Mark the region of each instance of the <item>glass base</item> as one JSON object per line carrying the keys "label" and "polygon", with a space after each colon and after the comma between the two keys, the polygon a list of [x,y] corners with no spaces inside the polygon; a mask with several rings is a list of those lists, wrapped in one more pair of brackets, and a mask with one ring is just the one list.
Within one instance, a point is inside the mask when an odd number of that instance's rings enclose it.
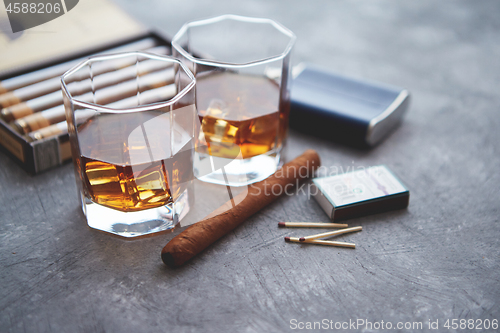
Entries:
{"label": "glass base", "polygon": [[[202,174],[196,178],[205,182],[229,186],[244,186],[264,180],[275,172],[280,165],[280,153],[271,152],[273,153],[264,154],[246,159],[230,159],[208,156],[210,155],[194,154],[198,155],[195,162],[195,176]],[[202,172],[202,170],[213,170],[217,169],[210,173]]]}
{"label": "glass base", "polygon": [[129,238],[142,236],[153,233],[173,229],[182,218],[188,213],[190,208],[187,188],[178,198],[175,203],[170,203],[164,206],[135,212],[123,212],[97,204],[82,195],[82,210],[86,216],[88,225],[92,228]]}

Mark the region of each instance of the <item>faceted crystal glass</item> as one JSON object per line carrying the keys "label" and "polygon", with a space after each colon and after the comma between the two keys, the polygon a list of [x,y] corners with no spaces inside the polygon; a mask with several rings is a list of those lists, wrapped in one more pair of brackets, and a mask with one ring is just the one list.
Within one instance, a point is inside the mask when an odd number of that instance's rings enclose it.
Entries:
{"label": "faceted crystal glass", "polygon": [[270,19],[253,18],[231,15],[226,15],[209,19],[187,23],[179,31],[172,40],[175,56],[185,63],[197,79],[196,96],[196,103],[201,129],[198,139],[194,165],[195,176],[204,181],[234,186],[248,185],[266,178],[274,172],[282,162],[288,127],[288,120],[290,105],[290,55],[295,39],[294,33]]}
{"label": "faceted crystal glass", "polygon": [[[78,191],[83,211],[90,227],[126,237],[134,237],[173,228],[187,213],[192,206],[193,158],[197,118],[195,106],[195,79],[191,72],[179,61],[173,58],[138,52],[92,57],[71,69],[62,76],[62,88]],[[99,68],[121,67],[118,64],[131,64],[123,70],[133,71],[133,78],[119,82],[105,82],[104,78],[93,74],[102,72]]]}

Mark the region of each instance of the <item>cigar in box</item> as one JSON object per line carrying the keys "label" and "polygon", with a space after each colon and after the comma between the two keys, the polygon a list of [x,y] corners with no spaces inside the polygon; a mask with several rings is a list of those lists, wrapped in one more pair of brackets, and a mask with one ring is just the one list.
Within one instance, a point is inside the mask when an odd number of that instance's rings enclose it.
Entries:
{"label": "cigar in box", "polygon": [[[25,100],[32,98],[41,96],[47,93],[60,89],[60,81],[59,76],[75,65],[84,60],[86,58],[80,58],[69,61],[45,68],[10,78],[0,81],[0,107],[5,108],[20,103]],[[156,46],[157,42],[152,38],[145,39],[101,52],[98,54],[109,53],[114,53],[138,50],[144,50]],[[4,119],[7,121],[13,120],[7,118]]]}
{"label": "cigar in box", "polygon": [[[65,53],[54,51],[52,57],[36,62],[21,63],[17,69],[4,69],[0,74],[0,94],[28,86],[56,77],[58,81],[58,94],[62,95],[60,91],[60,81],[59,76],[78,63],[92,55],[114,53],[128,51],[141,51],[151,52],[150,49],[160,46],[167,49],[168,54],[170,54],[170,39],[160,31],[147,31],[141,29],[117,35],[117,39],[113,40],[97,37],[92,40],[99,40],[94,45],[92,41],[85,42],[78,48],[73,47],[65,50]],[[48,128],[41,134],[37,135],[35,140],[26,134],[21,134],[0,116],[0,149],[31,174],[36,174],[48,169],[62,164],[71,160],[71,152],[63,108],[61,107],[57,113],[57,117],[51,118],[55,115],[45,114],[49,121],[37,126],[44,126],[52,124],[57,126]],[[104,105],[125,99],[129,96],[120,93],[108,101],[99,102]],[[142,103],[143,90],[145,89],[140,79],[139,85],[141,92],[140,98]],[[63,103],[59,103],[51,108],[45,108],[33,114],[42,112],[56,107]],[[102,92],[105,88],[97,89],[97,99]],[[112,44],[106,48],[102,40]],[[160,87],[167,85],[165,81]],[[93,66],[93,71],[99,67]],[[85,83],[80,86],[85,88]],[[98,78],[98,74],[92,78]]]}
{"label": "cigar in box", "polygon": [[[122,70],[98,76],[93,79],[95,93],[89,92],[79,96],[80,100],[88,102],[95,102],[101,104],[105,104],[134,95],[137,90],[137,85],[136,74],[142,75],[140,80],[145,89],[149,89],[173,82],[174,78],[174,74],[173,69],[166,70],[162,70],[171,66],[171,64],[159,61],[145,61],[137,70],[134,65]],[[31,114],[19,119],[15,120],[11,125],[15,130],[22,134],[28,133],[61,121],[65,119],[64,107],[62,99],[62,95],[59,91],[58,97],[60,96],[59,105],[42,111]],[[85,86],[78,92],[83,92],[91,90],[91,84]],[[116,84],[113,83],[122,82],[125,77],[128,81]],[[70,84],[69,89],[75,87]],[[154,71],[160,70],[158,73]]]}
{"label": "cigar in box", "polygon": [[[56,77],[48,80],[24,87],[13,92],[17,96],[21,96],[20,99],[26,101],[3,108],[0,115],[4,120],[9,122],[49,108],[62,103],[62,95],[60,91],[60,78]],[[107,62],[104,64],[97,63],[93,69],[93,73],[97,76],[93,79],[98,80],[99,88],[131,79],[137,74],[135,65],[137,60],[132,57],[126,57]],[[158,65],[159,61],[148,61],[149,64],[138,66],[141,70],[148,72],[154,71]],[[145,51],[164,55],[168,53],[169,49],[164,46],[159,46],[154,48],[148,49]],[[90,91],[90,84],[88,87]]]}
{"label": "cigar in box", "polygon": [[[165,86],[144,91],[140,96],[141,105],[150,104],[167,100],[173,97],[176,92],[176,88],[174,84],[170,84]],[[27,135],[30,141],[34,141],[59,135],[63,135],[68,133],[67,123],[65,120],[32,132]],[[119,109],[128,108],[138,106],[138,99],[136,95],[131,97],[107,104],[105,106],[110,108]],[[77,112],[75,121],[78,125],[84,122],[90,117],[94,115],[94,111],[89,109],[89,112]]]}

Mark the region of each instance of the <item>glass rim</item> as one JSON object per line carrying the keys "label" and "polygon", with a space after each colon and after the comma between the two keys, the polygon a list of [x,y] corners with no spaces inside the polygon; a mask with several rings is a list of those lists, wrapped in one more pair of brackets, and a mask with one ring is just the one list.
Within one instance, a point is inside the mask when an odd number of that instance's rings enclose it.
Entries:
{"label": "glass rim", "polygon": [[[105,113],[129,113],[158,110],[156,109],[170,106],[177,102],[191,90],[193,89],[196,83],[196,79],[189,69],[179,60],[170,56],[162,56],[142,51],[131,51],[127,52],[91,56],[84,60],[67,71],[61,76],[61,83],[62,89],[66,95],[70,98],[72,103],[81,107],[90,109]],[[134,55],[139,56],[143,56],[150,59],[161,61],[177,63],[184,71],[190,80],[190,83],[174,96],[166,101],[148,104],[141,106],[126,108],[113,108],[89,102],[82,101],[75,97],[70,93],[65,80],[82,68],[92,62],[123,58]]]}
{"label": "glass rim", "polygon": [[[251,17],[230,14],[226,14],[206,19],[198,20],[185,23],[174,36],[171,42],[173,48],[175,48],[180,54],[193,63],[210,66],[228,68],[241,68],[254,66],[264,64],[278,60],[281,60],[289,54],[295,42],[296,38],[295,34],[290,30],[281,24],[271,19]],[[244,63],[235,63],[204,59],[195,57],[190,54],[182,47],[178,44],[178,40],[187,33],[188,29],[192,27],[201,26],[220,22],[225,20],[230,20],[263,24],[263,23],[270,24],[279,31],[290,38],[289,42],[283,51],[279,55],[260,59]]]}

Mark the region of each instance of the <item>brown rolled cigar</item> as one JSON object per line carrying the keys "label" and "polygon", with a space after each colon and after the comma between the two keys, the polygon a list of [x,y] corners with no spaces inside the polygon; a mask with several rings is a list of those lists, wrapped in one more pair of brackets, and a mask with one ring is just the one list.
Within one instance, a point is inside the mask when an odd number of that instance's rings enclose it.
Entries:
{"label": "brown rolled cigar", "polygon": [[[11,125],[15,130],[22,134],[26,134],[62,121],[65,119],[65,112],[64,105],[60,105],[40,112],[35,113],[14,121]],[[137,94],[137,80],[133,79],[125,82],[98,90],[94,93],[90,92],[76,97],[75,98],[81,101],[88,102],[95,102],[96,104],[105,105]],[[172,68],[145,75],[140,77],[142,89],[148,90],[171,84],[174,80],[174,72]]]}
{"label": "brown rolled cigar", "polygon": [[[20,88],[39,82],[55,77],[59,77],[66,71],[86,58],[86,57],[80,58],[65,62],[38,70],[10,78],[0,81],[0,93],[7,91],[11,91]],[[96,54],[114,53],[148,49],[154,47],[158,43],[152,38],[147,38],[134,42],[128,44],[106,50]]]}
{"label": "brown rolled cigar", "polygon": [[[209,217],[189,227],[170,241],[162,250],[161,257],[165,264],[172,267],[180,266],[202,251],[214,242],[238,226],[246,219],[283,195],[285,187],[296,186],[313,175],[315,170],[320,166],[320,158],[315,150],[307,150],[300,156],[286,164],[274,174],[263,181],[248,186],[248,193],[244,192],[228,202],[218,209],[221,213],[216,215],[210,214]],[[277,186],[281,191],[274,190]],[[232,204],[239,201],[237,205]]]}
{"label": "brown rolled cigar", "polygon": [[[119,70],[98,75],[93,80],[93,87],[97,90],[129,80],[133,79],[138,75],[142,75],[150,73],[173,66],[172,63],[153,60],[146,60],[137,65],[129,66]],[[63,101],[63,94],[58,90],[43,96],[36,98],[5,108],[1,111],[2,118],[8,121],[19,119],[50,108],[58,105],[62,105]],[[91,91],[92,86],[89,84],[82,89],[80,84],[79,94]],[[70,92],[73,86],[77,82],[68,84]],[[60,90],[60,79],[56,80]]]}
{"label": "brown rolled cigar", "polygon": [[[149,90],[142,92],[140,99],[142,105],[154,103],[167,100],[173,97],[176,93],[176,88],[174,84],[169,85]],[[67,123],[65,120],[57,123],[34,131],[27,134],[28,138],[30,142],[68,133]],[[134,96],[105,105],[106,107],[120,109],[138,106],[138,101],[137,96]],[[93,109],[86,112],[78,112],[75,118],[77,125],[82,123],[94,115]]]}
{"label": "brown rolled cigar", "polygon": [[[0,115],[5,121],[9,122],[62,103],[62,95],[60,91],[60,78],[56,77],[31,85],[27,86],[0,96],[0,105],[4,106],[1,111]],[[162,67],[168,67],[164,64],[171,64],[165,62],[150,60],[143,60],[140,64],[136,65],[136,60],[131,57],[126,57],[101,64],[97,63],[93,68],[95,89],[114,84],[133,78],[137,73],[142,74],[156,70]],[[164,46],[159,46],[146,51],[158,54],[167,54],[169,50]],[[8,96],[9,102],[5,103],[13,103],[15,99],[18,103],[6,106],[1,102],[2,96]],[[87,90],[90,91],[90,84]]]}

